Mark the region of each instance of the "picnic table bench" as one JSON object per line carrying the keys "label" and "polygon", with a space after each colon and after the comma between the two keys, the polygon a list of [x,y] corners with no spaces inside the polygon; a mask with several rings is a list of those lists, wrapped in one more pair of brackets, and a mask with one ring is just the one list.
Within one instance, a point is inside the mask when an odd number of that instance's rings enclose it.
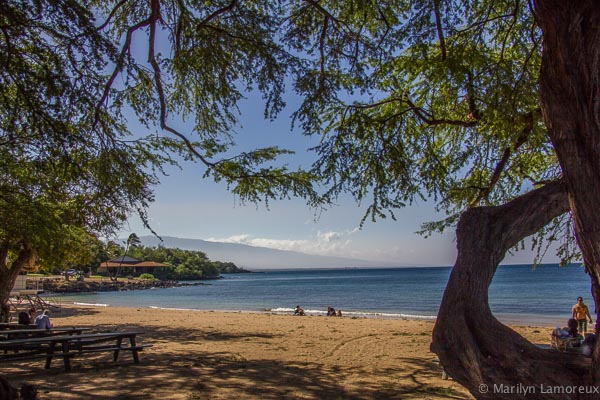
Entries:
{"label": "picnic table bench", "polygon": [[[0,340],[8,340],[22,338],[22,339],[27,338],[39,337],[56,335],[67,334],[73,335],[74,334],[82,334],[82,332],[91,330],[93,328],[85,327],[66,327],[62,328],[40,329],[35,328],[15,329],[0,331]],[[28,325],[22,325],[25,326],[30,326]]]}
{"label": "picnic table bench", "polygon": [[24,324],[10,323],[0,323],[0,331],[7,330],[29,329],[33,329],[37,328],[35,324],[23,325]]}
{"label": "picnic table bench", "polygon": [[71,370],[71,358],[85,353],[104,352],[113,352],[113,361],[117,361],[121,351],[131,351],[134,363],[139,364],[138,352],[153,345],[136,345],[136,336],[144,332],[109,332],[105,333],[51,336],[23,339],[0,340],[0,350],[22,351],[23,352],[0,354],[0,360],[6,359],[42,357],[46,359],[45,368],[50,368],[52,359],[56,357],[63,357],[64,367],[67,372]]}

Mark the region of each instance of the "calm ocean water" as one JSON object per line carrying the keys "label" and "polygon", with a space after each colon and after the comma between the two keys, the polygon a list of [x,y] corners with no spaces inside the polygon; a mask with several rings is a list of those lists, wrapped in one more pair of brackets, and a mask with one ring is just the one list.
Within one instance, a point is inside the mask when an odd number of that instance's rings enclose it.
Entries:
{"label": "calm ocean water", "polygon": [[[267,311],[279,313],[291,313],[295,305],[299,303],[310,315],[324,314],[328,305],[341,309],[345,316],[435,319],[450,272],[450,267],[431,268],[357,269],[274,271],[249,274],[230,274],[218,281],[209,281],[207,285],[176,288],[61,296],[62,303],[81,303],[111,306],[150,307],[162,308],[237,311]],[[583,296],[588,305],[592,304],[589,279],[579,264],[562,268],[557,265],[547,264],[534,269],[529,265],[501,266],[495,276],[489,292],[490,304],[493,312],[501,320],[507,323],[532,323],[553,326],[566,321],[577,296]]]}

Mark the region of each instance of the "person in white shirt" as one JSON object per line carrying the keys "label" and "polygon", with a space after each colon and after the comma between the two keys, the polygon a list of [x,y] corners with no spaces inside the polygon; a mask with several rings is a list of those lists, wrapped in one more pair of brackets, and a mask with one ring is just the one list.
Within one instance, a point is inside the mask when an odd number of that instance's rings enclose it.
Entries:
{"label": "person in white shirt", "polygon": [[35,319],[35,324],[38,329],[44,329],[48,330],[52,328],[52,324],[49,317],[49,310],[44,310],[44,312]]}

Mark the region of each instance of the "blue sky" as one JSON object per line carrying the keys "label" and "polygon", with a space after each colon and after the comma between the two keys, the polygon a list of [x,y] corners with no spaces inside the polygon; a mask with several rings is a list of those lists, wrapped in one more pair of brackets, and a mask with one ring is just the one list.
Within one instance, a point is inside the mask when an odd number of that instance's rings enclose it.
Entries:
{"label": "blue sky", "polygon": [[[152,227],[159,235],[237,243],[322,255],[339,256],[406,265],[453,265],[456,254],[454,230],[425,239],[415,233],[423,222],[440,218],[430,203],[420,203],[396,212],[397,220],[385,219],[374,223],[369,220],[359,229],[364,210],[349,196],[342,196],[335,207],[317,214],[300,199],[270,202],[268,210],[264,204],[241,205],[225,186],[202,178],[204,170],[199,164],[188,163],[182,165],[183,169],[171,168],[156,189],[156,200],[149,210],[149,216]],[[235,133],[239,151],[273,145],[291,149],[298,153],[283,158],[293,168],[299,165],[308,168],[315,155],[306,151],[319,139],[306,137],[299,131],[291,132],[289,115],[293,110],[293,104],[274,122],[264,121],[263,116],[263,104],[259,97],[252,96],[241,104],[240,126]],[[140,236],[150,234],[142,225],[137,217],[132,217],[119,237],[124,237],[133,231]],[[531,251],[522,251],[515,255],[506,257],[504,263],[529,263],[534,259]],[[556,262],[556,258],[549,252],[543,262]],[[131,129],[140,130],[139,126],[133,125]]]}

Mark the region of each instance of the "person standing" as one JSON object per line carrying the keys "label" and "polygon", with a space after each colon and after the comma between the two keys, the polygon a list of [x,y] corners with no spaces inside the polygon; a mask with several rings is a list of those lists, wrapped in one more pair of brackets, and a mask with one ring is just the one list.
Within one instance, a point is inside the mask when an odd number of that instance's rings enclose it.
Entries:
{"label": "person standing", "polygon": [[593,321],[587,306],[583,302],[582,297],[577,297],[577,304],[574,305],[572,309],[572,318],[578,321],[578,331],[583,334],[585,334],[587,330],[587,319],[589,319],[590,325]]}

